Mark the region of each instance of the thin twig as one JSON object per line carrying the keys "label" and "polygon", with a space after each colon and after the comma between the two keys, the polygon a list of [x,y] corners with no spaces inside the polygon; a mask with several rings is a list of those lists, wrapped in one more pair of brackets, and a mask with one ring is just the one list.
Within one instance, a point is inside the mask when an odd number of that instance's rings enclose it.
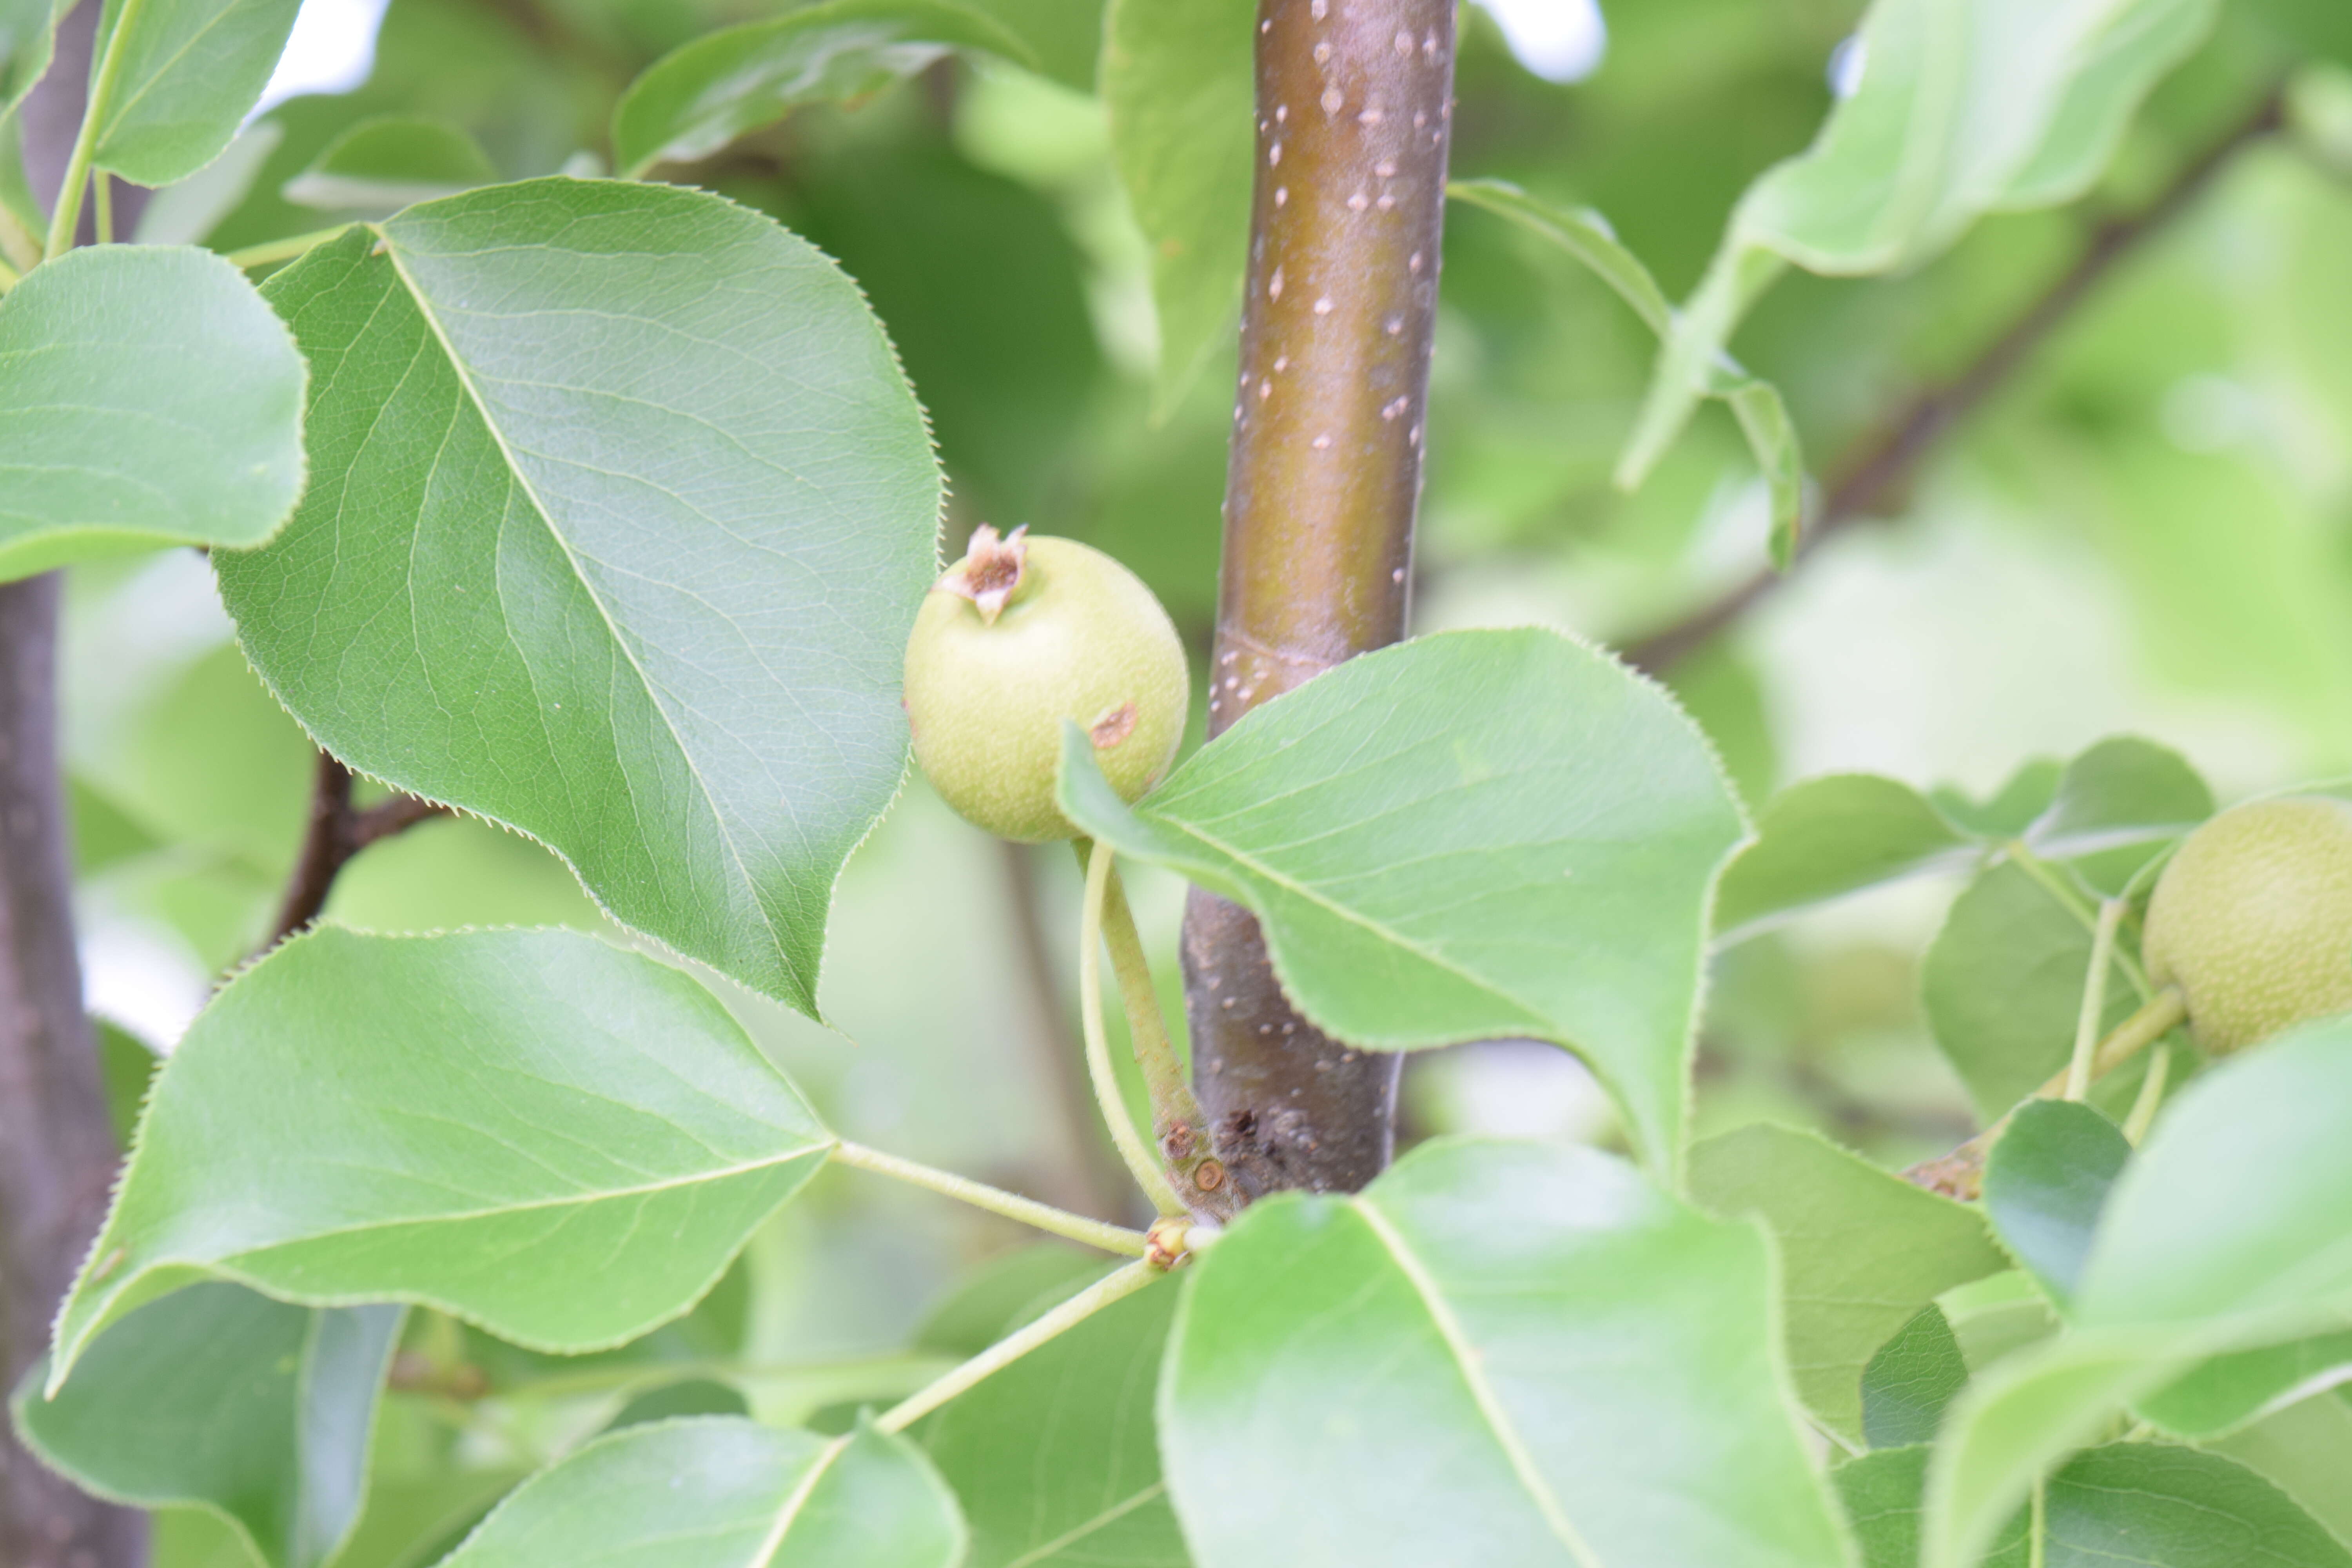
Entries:
{"label": "thin twig", "polygon": [[341,868],[361,850],[430,817],[446,814],[448,808],[401,793],[371,807],[356,810],[352,804],[352,774],[323,749],[319,754],[308,828],[278,915],[263,952],[310,924],[322,911]]}
{"label": "thin twig", "polygon": [[[1899,493],[1942,440],[2000,389],[2116,267],[2183,213],[2241,152],[2279,131],[2284,121],[2284,89],[2273,88],[2253,112],[2179,172],[2168,188],[2137,213],[2098,225],[2076,261],[1951,381],[1918,393],[1885,426],[1830,468],[1837,475],[1799,549],[1799,560],[1817,549],[1824,540],[1876,513],[1890,498]],[[1701,647],[1776,588],[1789,574],[1766,568],[1680,620],[1632,642],[1622,652],[1626,661],[1647,672],[1663,671]]]}

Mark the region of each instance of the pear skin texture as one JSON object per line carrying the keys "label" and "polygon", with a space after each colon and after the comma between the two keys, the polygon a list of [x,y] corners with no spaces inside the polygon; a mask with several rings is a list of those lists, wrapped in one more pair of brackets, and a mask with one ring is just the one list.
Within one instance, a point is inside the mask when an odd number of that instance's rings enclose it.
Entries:
{"label": "pear skin texture", "polygon": [[940,586],[927,594],[907,649],[903,689],[918,761],[936,790],[966,819],[999,837],[1021,843],[1076,837],[1055,799],[1064,721],[1074,721],[1094,736],[1097,763],[1123,799],[1135,801],[1164,776],[1181,742],[1190,702],[1189,670],[1181,640],[1163,607],[1141,580],[1114,559],[1081,542],[1030,535],[1019,581],[992,625],[971,599]]}
{"label": "pear skin texture", "polygon": [[2259,1043],[2304,1020],[2352,1010],[2352,804],[2315,795],[2252,802],[2221,814],[2189,836],[2161,875],[2148,906],[2142,950],[2151,981],[2181,986],[2192,1033],[2209,1053],[2228,1054]]}

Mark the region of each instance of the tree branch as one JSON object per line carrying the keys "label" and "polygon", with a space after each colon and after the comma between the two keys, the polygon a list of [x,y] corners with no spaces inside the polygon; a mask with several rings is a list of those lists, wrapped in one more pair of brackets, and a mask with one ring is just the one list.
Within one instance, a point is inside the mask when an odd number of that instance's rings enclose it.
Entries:
{"label": "tree branch", "polygon": [[[1454,0],[1260,0],[1256,48],[1256,163],[1237,398],[1226,496],[1220,605],[1211,668],[1210,731],[1351,656],[1396,641],[1403,633],[1418,496],[1452,109]],[[1375,1176],[1391,1156],[1399,1058],[1342,1047],[1295,1014],[1273,976],[1257,921],[1238,906],[1195,889],[1188,900],[1183,951],[1195,1079],[1219,1154],[1245,1197],[1279,1187],[1353,1190]]]}
{"label": "tree branch", "polygon": [[[2284,121],[2284,89],[2273,88],[2250,115],[2181,169],[2158,198],[2130,216],[2101,223],[2074,263],[1951,381],[1916,394],[1891,421],[1831,468],[1836,476],[1799,552],[1800,559],[1857,521],[1874,515],[1908,484],[1936,447],[1973,412],[2000,390],[2040,346],[2058,330],[2115,268],[2178,218],[2246,148],[2279,131]],[[1622,651],[1628,663],[1653,673],[1666,669],[1707,643],[1784,581],[1787,574],[1766,568],[1682,619],[1636,640]]]}
{"label": "tree branch", "polygon": [[358,809],[352,805],[352,774],[323,749],[319,753],[308,828],[269,939],[261,949],[264,952],[312,922],[323,910],[341,868],[361,850],[433,816],[448,814],[446,807],[400,793],[369,808]]}

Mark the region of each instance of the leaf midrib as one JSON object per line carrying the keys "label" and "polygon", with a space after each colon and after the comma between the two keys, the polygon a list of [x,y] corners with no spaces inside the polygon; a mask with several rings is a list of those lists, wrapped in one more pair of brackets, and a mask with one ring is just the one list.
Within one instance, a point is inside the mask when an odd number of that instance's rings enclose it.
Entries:
{"label": "leaf midrib", "polygon": [[423,289],[404,263],[400,246],[379,228],[376,232],[395,276],[429,329],[469,403],[498,448],[507,468],[561,553],[656,713],[709,811],[714,827],[770,940],[772,950],[797,983],[798,968],[747,866],[727,816],[692,750],[687,745],[667,706],[582,563],[581,560],[518,459],[505,431],[494,417],[471,373]]}
{"label": "leaf midrib", "polygon": [[1478,1352],[1444,1300],[1437,1285],[1408,1242],[1374,1204],[1358,1195],[1347,1201],[1385,1248],[1419,1299],[1477,1408],[1517,1479],[1562,1544],[1583,1568],[1603,1568],[1601,1561],[1573,1526],[1552,1490],[1544,1482],[1534,1459],[1481,1368]]}

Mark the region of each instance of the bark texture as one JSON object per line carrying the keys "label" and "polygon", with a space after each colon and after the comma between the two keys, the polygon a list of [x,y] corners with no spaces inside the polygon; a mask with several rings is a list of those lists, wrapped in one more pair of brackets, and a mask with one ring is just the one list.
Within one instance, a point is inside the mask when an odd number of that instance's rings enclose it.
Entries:
{"label": "bark texture", "polygon": [[[1261,0],[1256,43],[1257,155],[1238,384],[1226,499],[1220,608],[1211,669],[1210,732],[1350,657],[1402,637],[1410,593],[1452,110],[1454,0]],[[1391,1154],[1398,1057],[1357,1051],[1327,1038],[1291,1009],[1272,975],[1256,921],[1238,906],[1195,890],[1188,905],[1182,949],[1197,1089],[1227,1163],[1248,1196],[1284,1187],[1353,1191],[1379,1173]]]}
{"label": "bark texture", "polygon": [[[11,1390],[46,1348],[51,1318],[103,1215],[118,1156],[94,1045],[83,1006],[71,916],[71,878],[56,744],[56,644],[60,578],[53,574],[0,585],[0,1367]],[[11,1568],[124,1568],[145,1560],[146,1518],[89,1498],[43,1468],[16,1442],[12,1426],[0,1439],[0,1563]]]}

